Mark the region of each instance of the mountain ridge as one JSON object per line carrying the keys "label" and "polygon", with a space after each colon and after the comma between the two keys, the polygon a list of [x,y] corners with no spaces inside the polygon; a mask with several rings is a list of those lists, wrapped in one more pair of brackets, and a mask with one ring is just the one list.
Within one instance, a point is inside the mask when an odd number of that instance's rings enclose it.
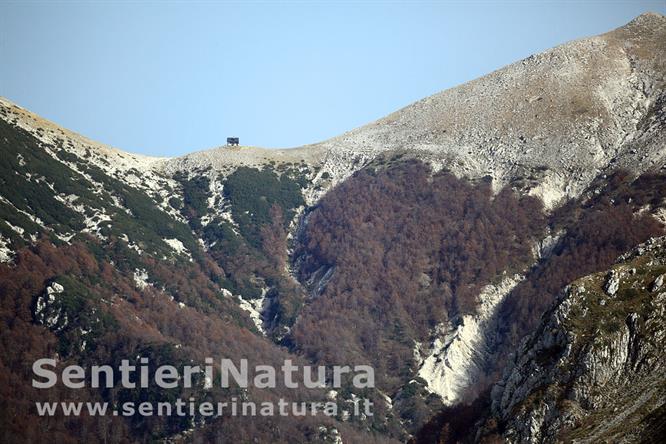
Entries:
{"label": "mountain ridge", "polygon": [[[272,150],[255,147],[219,147],[169,158],[132,155],[134,160],[143,160],[142,169],[167,173],[209,168],[219,172],[241,165],[259,166],[268,163],[304,162],[311,166],[319,166],[334,178],[330,183],[323,183],[319,174],[312,181],[325,187],[337,183],[378,156],[391,151],[406,151],[445,166],[460,177],[477,178],[492,176],[497,189],[521,176],[539,173],[538,180],[524,191],[539,196],[551,209],[567,198],[576,197],[599,174],[610,168],[624,168],[639,173],[663,160],[662,146],[654,141],[649,128],[638,128],[639,124],[650,125],[656,102],[665,100],[663,91],[666,66],[666,16],[647,12],[621,27],[601,35],[575,40],[513,63],[486,75],[427,97],[375,121],[325,141],[295,148]],[[637,162],[632,153],[633,147],[642,137],[642,158]],[[3,107],[7,110],[9,102],[3,99]]]}
{"label": "mountain ridge", "polygon": [[[636,173],[664,159],[660,146],[642,149],[644,158],[637,162],[631,155],[631,140],[647,136],[636,125],[649,114],[657,101],[663,101],[663,89],[666,64],[666,17],[655,13],[647,13],[608,33],[572,41],[506,66],[482,77],[422,99],[380,119],[323,142],[298,148],[322,155],[322,169],[329,171],[338,182],[382,153],[394,151],[408,151],[451,169],[458,176],[473,178],[492,176],[498,188],[518,177],[545,167],[552,171],[539,177],[539,183],[527,190],[543,199],[548,207],[555,207],[565,197],[577,197],[596,175],[609,168],[628,168]],[[210,164],[215,168],[226,157],[223,150],[189,155],[187,159],[167,161],[170,170]],[[600,82],[595,92],[588,87],[596,81]],[[511,95],[503,92],[511,84]],[[552,70],[560,71],[557,77],[550,74]]]}

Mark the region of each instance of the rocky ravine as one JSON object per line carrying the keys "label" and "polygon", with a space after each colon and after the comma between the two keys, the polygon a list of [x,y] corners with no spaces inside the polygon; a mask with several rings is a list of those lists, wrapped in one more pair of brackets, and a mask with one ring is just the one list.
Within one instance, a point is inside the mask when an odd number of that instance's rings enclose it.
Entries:
{"label": "rocky ravine", "polygon": [[429,390],[439,395],[446,406],[458,403],[467,389],[475,384],[484,371],[485,360],[490,353],[491,339],[486,336],[493,332],[491,326],[498,307],[507,295],[525,276],[517,275],[503,277],[502,281],[496,285],[487,285],[479,296],[479,305],[474,315],[465,315],[444,325],[439,325],[435,330],[433,339],[426,356],[421,357],[418,347],[416,360],[420,365],[417,375],[426,381]]}
{"label": "rocky ravine", "polygon": [[484,433],[499,433],[509,442],[549,442],[574,440],[583,443],[608,442],[634,442],[657,436],[664,428],[666,401],[666,381],[663,376],[666,366],[663,345],[666,334],[666,237],[654,239],[623,256],[609,272],[594,274],[578,280],[567,288],[554,308],[545,315],[537,331],[520,346],[502,381],[492,389],[492,420],[486,421]]}

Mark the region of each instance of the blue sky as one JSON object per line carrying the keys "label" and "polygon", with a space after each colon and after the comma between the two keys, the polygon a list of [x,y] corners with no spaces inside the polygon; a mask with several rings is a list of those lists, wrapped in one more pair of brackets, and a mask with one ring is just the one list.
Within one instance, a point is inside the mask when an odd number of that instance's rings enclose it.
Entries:
{"label": "blue sky", "polygon": [[223,144],[227,136],[239,136],[242,144],[270,147],[291,147],[323,140],[376,119],[421,98],[472,79],[527,56],[572,39],[601,33],[620,26],[645,11],[666,12],[666,1],[475,1],[383,2],[376,1],[284,2],[79,2],[0,1],[0,95],[77,132],[125,150],[160,156],[178,155]]}

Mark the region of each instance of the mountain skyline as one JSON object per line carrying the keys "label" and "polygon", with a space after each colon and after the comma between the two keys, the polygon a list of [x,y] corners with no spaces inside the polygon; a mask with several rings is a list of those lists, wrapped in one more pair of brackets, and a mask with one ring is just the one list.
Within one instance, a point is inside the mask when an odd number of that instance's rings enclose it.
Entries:
{"label": "mountain skyline", "polygon": [[[2,3],[3,53],[6,62],[0,70],[0,94],[40,115],[101,142],[129,151],[159,156],[179,155],[224,144],[225,137],[237,135],[246,146],[289,147],[318,142],[365,124],[421,98],[468,81],[567,40],[596,34],[621,25],[644,11],[666,12],[661,1],[637,2],[615,2],[601,8],[599,2],[557,2],[538,5],[485,2],[464,7],[453,2],[395,3],[330,4],[325,2],[270,5],[208,4],[208,8],[185,8],[173,3],[157,10],[149,5],[127,4],[120,6],[98,4],[85,6]],[[34,32],[26,36],[18,28],[29,22]],[[133,66],[131,76],[124,67]],[[522,26],[506,25],[516,21]]]}

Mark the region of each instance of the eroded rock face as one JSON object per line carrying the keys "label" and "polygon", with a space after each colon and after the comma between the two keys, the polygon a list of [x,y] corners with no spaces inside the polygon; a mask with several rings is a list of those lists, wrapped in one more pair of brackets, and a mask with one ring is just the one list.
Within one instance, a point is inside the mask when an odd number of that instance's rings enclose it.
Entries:
{"label": "eroded rock face", "polygon": [[64,287],[60,284],[56,282],[52,282],[46,289],[44,293],[37,298],[34,309],[34,317],[35,321],[53,330],[59,331],[67,326],[68,321],[66,313],[63,313],[62,308],[56,304],[57,299],[64,291]]}
{"label": "eroded rock face", "polygon": [[613,271],[611,271],[608,276],[606,283],[604,287],[604,291],[610,296],[614,296],[616,292],[617,292],[619,288],[620,278],[620,274]]}
{"label": "eroded rock face", "polygon": [[[654,239],[621,258],[611,272],[591,275],[574,282],[565,290],[556,306],[545,314],[537,331],[523,341],[500,383],[492,390],[492,415],[508,442],[553,442],[572,439],[582,442],[634,442],[653,432],[650,414],[666,403],[666,385],[664,375],[666,361],[663,351],[663,341],[666,336],[666,292],[649,291],[666,266],[666,238]],[[608,298],[609,280],[614,297]],[[490,433],[488,426],[481,433]]]}
{"label": "eroded rock face", "polygon": [[475,314],[463,316],[458,320],[447,325],[440,325],[435,329],[434,338],[431,344],[427,355],[417,361],[420,365],[418,376],[427,382],[429,390],[440,396],[444,405],[451,405],[461,401],[465,391],[475,383],[483,373],[483,367],[490,354],[489,345],[491,341],[488,337],[493,331],[490,327],[497,309],[506,296],[517,284],[523,280],[524,276],[516,274],[512,276],[505,276],[498,284],[486,286],[479,296],[480,303]]}
{"label": "eroded rock face", "polygon": [[652,284],[651,291],[655,292],[661,290],[663,286],[665,278],[666,278],[666,274],[661,274],[663,275],[658,276]]}

